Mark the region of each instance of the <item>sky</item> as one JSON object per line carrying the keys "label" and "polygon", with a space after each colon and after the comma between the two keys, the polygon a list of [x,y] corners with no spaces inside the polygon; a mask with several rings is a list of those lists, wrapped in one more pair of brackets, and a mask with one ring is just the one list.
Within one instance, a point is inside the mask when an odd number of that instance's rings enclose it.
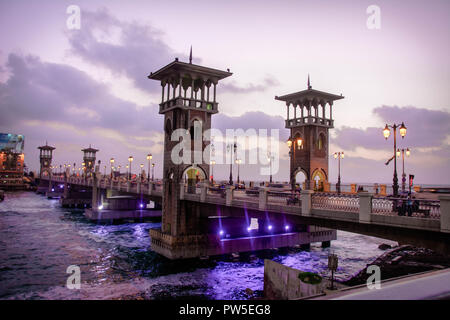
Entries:
{"label": "sky", "polygon": [[[344,151],[346,156],[341,165],[342,182],[391,182],[393,168],[384,164],[392,155],[393,141],[382,137],[383,125],[404,122],[408,129],[406,137],[399,140],[399,148],[411,148],[411,155],[406,161],[406,173],[415,175],[415,182],[425,184],[450,184],[450,49],[450,1],[417,1],[344,1],[321,0],[315,1],[211,1],[118,1],[114,0],[68,1],[0,0],[0,132],[25,134],[25,162],[33,171],[38,169],[38,146],[47,142],[56,147],[53,164],[82,163],[81,149],[90,145],[100,150],[98,157],[104,165],[113,157],[124,167],[130,154],[134,156],[134,172],[140,163],[147,164],[145,156],[151,152],[156,163],[155,175],[160,178],[163,143],[163,116],[158,114],[161,90],[159,84],[145,77],[177,58],[187,62],[191,44],[194,63],[232,72],[232,76],[221,81],[218,86],[219,114],[213,116],[213,127],[224,130],[230,128],[279,129],[281,155],[275,180],[287,181],[289,176],[286,140],[290,133],[283,127],[287,107],[273,97],[306,89],[308,73],[312,88],[346,96],[334,104],[335,129],[330,130],[329,152]],[[240,176],[242,180],[260,180],[258,165],[241,165]],[[67,7],[77,5],[80,9],[80,29],[69,29]],[[380,8],[380,29],[369,29],[367,23],[372,13],[366,11],[371,4]],[[331,183],[337,180],[337,161],[330,155],[329,174]],[[228,166],[216,166],[214,175],[218,179],[229,177]]]}

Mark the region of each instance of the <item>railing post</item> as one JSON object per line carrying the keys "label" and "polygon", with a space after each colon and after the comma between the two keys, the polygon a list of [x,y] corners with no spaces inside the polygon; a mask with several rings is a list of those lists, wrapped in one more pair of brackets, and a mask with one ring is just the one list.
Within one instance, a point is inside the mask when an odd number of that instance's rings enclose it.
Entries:
{"label": "railing post", "polygon": [[264,187],[263,187],[259,189],[259,210],[266,210],[267,208],[268,192],[268,188]]}
{"label": "railing post", "polygon": [[180,200],[184,200],[185,196],[184,198],[185,194],[185,182],[183,181],[181,181],[179,185],[180,189]]}
{"label": "railing post", "polygon": [[154,182],[149,181],[148,184],[148,195],[152,195],[153,183]]}
{"label": "railing post", "polygon": [[443,232],[450,233],[450,195],[441,195],[439,196],[440,204],[440,228],[441,232]]}
{"label": "railing post", "polygon": [[312,201],[312,194],[315,193],[311,190],[302,190],[301,193],[301,205],[302,211],[301,209],[301,214],[305,216],[309,216],[311,215]]}
{"label": "railing post", "polygon": [[359,222],[362,223],[369,223],[371,222],[372,204],[372,200],[373,196],[371,193],[365,192],[360,192],[359,194],[358,192],[359,200],[359,206],[360,204],[359,213]]}
{"label": "railing post", "polygon": [[200,198],[200,202],[206,202],[207,188],[208,187],[206,182],[203,182],[201,185],[201,191]]}
{"label": "railing post", "polygon": [[226,188],[226,206],[231,206],[232,204],[234,188],[234,186],[232,186],[228,185]]}

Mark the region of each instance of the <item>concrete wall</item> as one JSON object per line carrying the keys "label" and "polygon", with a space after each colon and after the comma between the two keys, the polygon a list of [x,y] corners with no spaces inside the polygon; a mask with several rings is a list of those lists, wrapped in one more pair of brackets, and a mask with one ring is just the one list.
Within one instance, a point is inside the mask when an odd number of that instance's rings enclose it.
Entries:
{"label": "concrete wall", "polygon": [[313,285],[304,283],[297,277],[301,271],[266,259],[264,262],[264,298],[272,300],[284,300],[295,299],[315,295],[322,293],[326,282],[324,279],[320,284]]}

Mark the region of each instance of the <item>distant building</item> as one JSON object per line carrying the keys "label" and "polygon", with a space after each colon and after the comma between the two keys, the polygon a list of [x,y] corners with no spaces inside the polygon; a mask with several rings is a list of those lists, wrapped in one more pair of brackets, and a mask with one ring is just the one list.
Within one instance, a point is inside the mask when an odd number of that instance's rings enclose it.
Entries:
{"label": "distant building", "polygon": [[24,136],[22,135],[0,133],[0,189],[7,190],[15,190],[24,188],[24,183],[23,179],[24,173],[24,155],[23,151],[24,145]]}

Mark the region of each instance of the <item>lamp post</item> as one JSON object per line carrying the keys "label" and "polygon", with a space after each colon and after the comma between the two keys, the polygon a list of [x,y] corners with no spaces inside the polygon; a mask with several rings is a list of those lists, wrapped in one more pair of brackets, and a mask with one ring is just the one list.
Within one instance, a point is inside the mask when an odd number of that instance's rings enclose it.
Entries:
{"label": "lamp post", "polygon": [[111,173],[111,178],[113,178],[113,171],[115,159],[113,158],[110,159]]}
{"label": "lamp post", "polygon": [[272,161],[274,156],[269,152],[266,154],[268,154],[267,158],[269,162],[270,174],[270,178],[269,183],[272,183]]}
{"label": "lamp post", "polygon": [[142,172],[143,170],[144,164],[140,164],[140,179],[142,182],[143,178]]}
{"label": "lamp post", "polygon": [[238,170],[237,181],[238,185],[240,182],[240,165],[242,162],[242,160],[240,159],[236,159],[235,161],[237,165]]}
{"label": "lamp post", "polygon": [[340,194],[341,179],[340,172],[340,160],[344,158],[344,152],[335,152],[334,154],[334,158],[337,159],[338,159],[338,180],[336,186],[337,193]]}
{"label": "lamp post", "polygon": [[232,168],[233,159],[232,154],[233,156],[233,150],[235,155],[236,153],[237,146],[236,142],[232,143],[227,145],[227,149],[230,153],[230,172],[229,181],[229,185],[233,185]]}
{"label": "lamp post", "polygon": [[211,168],[211,183],[214,183],[214,175],[213,170],[214,166],[216,163],[216,161],[215,160],[211,160],[210,162]]}
{"label": "lamp post", "polygon": [[152,181],[154,181],[154,171],[155,163],[152,163]]}
{"label": "lamp post", "polygon": [[390,129],[388,128],[392,128],[394,132],[393,137],[394,135],[394,165],[393,186],[393,193],[394,197],[398,196],[398,187],[399,189],[398,183],[397,170],[396,163],[397,165],[396,157],[396,153],[397,149],[396,144],[396,131],[399,127],[399,131],[402,138],[406,135],[407,128],[405,126],[403,122],[402,121],[401,125],[396,125],[398,124],[388,125],[387,123],[383,131],[383,134],[386,140],[389,138],[390,134]]}
{"label": "lamp post", "polygon": [[117,169],[118,167],[119,179],[120,177],[121,171],[120,173],[121,169],[120,171],[121,167],[121,165],[118,165]]}
{"label": "lamp post", "polygon": [[148,154],[146,158],[148,161],[148,171],[147,180],[150,180],[150,167],[152,158],[152,154]]}
{"label": "lamp post", "polygon": [[134,160],[132,156],[129,156],[128,160],[129,162],[129,180],[131,180],[131,170],[132,172],[131,165],[133,160]]}
{"label": "lamp post", "polygon": [[405,166],[405,153],[408,158],[410,155],[410,149],[408,148],[404,149],[397,149],[397,157],[400,157],[401,154],[402,158],[402,192],[405,192],[406,186],[406,181]]}
{"label": "lamp post", "polygon": [[[287,140],[287,144],[289,149],[290,164],[292,169],[293,164],[293,160],[292,157],[296,158],[295,157],[295,146],[297,145],[298,150],[303,149],[303,142],[302,138],[296,138],[298,139],[292,138],[291,137]],[[295,176],[291,177],[291,187],[294,192],[295,188]]]}

